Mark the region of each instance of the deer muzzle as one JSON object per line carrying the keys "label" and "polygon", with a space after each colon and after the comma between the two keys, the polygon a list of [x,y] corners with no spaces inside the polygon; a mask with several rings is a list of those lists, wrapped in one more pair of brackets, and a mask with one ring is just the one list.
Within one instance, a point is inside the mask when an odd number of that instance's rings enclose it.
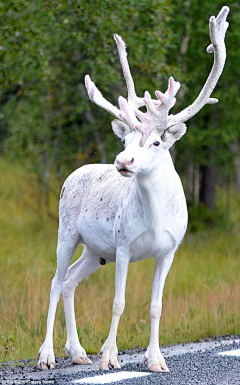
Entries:
{"label": "deer muzzle", "polygon": [[129,159],[126,158],[123,153],[122,153],[117,156],[117,157],[114,164],[116,168],[121,175],[129,177],[133,176],[132,166],[134,163],[134,159],[133,157]]}

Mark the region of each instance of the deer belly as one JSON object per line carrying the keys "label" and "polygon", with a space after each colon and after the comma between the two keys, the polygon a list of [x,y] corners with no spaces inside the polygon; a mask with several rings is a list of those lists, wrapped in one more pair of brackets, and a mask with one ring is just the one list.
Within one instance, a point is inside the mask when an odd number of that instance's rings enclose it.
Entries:
{"label": "deer belly", "polygon": [[163,256],[168,255],[175,252],[177,248],[179,243],[171,233],[170,231],[166,230],[159,234],[155,235],[146,233],[144,234],[134,241],[130,249],[130,261],[133,262],[143,260],[152,257],[156,258]]}
{"label": "deer belly", "polygon": [[84,244],[91,250],[93,254],[109,261],[115,261],[116,257],[116,246],[114,241],[113,236],[112,226],[105,223],[103,224],[100,218],[94,220],[85,218],[78,223],[78,230],[81,235]]}

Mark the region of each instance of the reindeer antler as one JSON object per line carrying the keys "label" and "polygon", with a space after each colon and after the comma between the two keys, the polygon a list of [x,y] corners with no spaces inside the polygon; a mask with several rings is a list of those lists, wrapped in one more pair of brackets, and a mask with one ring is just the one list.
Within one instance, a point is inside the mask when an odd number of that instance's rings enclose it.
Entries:
{"label": "reindeer antler", "polygon": [[158,99],[159,100],[153,100],[148,92],[146,90],[144,97],[144,102],[147,109],[146,113],[136,110],[135,111],[136,116],[137,116],[141,122],[134,127],[143,134],[142,139],[140,145],[143,146],[147,138],[153,130],[157,130],[161,135],[166,128],[168,123],[168,113],[171,108],[175,105],[176,101],[175,97],[180,87],[180,83],[175,81],[173,77],[170,77],[167,91],[163,95],[163,93],[157,90],[155,93]]}
{"label": "reindeer antler", "polygon": [[92,81],[89,75],[85,75],[85,84],[89,97],[93,102],[101,107],[110,113],[118,119],[124,122],[133,130],[135,130],[135,126],[138,122],[134,110],[144,106],[144,102],[142,98],[137,97],[134,84],[127,59],[127,55],[125,43],[119,35],[114,34],[114,38],[117,44],[117,46],[124,76],[126,81],[128,93],[128,97],[126,100],[124,97],[120,96],[118,101],[120,109],[116,107],[106,100],[96,86]]}
{"label": "reindeer antler", "polygon": [[[128,97],[126,99],[120,95],[118,102],[119,108],[113,105],[105,99],[92,80],[89,75],[85,75],[85,84],[90,100],[107,111],[118,119],[124,122],[129,126],[131,130],[137,130],[141,132],[143,136],[140,144],[143,146],[147,138],[154,129],[161,133],[166,129],[168,120],[168,113],[170,109],[176,102],[175,96],[180,87],[180,83],[177,82],[170,76],[168,89],[164,94],[159,91],[156,91],[157,100],[151,98],[150,94],[146,91],[143,99],[136,95],[135,88],[129,65],[128,63],[125,43],[119,35],[115,34],[114,38],[117,44],[121,64],[128,91]],[[142,113],[139,108],[146,105],[147,113]]]}
{"label": "reindeer antler", "polygon": [[[169,80],[168,90],[164,94],[159,91],[155,92],[157,99],[152,99],[149,92],[145,91],[144,98],[140,98],[136,95],[135,88],[128,62],[125,43],[119,35],[115,34],[114,38],[116,42],[119,54],[121,64],[128,91],[128,95],[127,99],[121,96],[118,98],[119,108],[113,105],[104,98],[101,93],[87,74],[85,78],[85,83],[89,97],[92,101],[107,111],[121,121],[127,124],[132,131],[137,130],[142,133],[142,139],[139,145],[143,146],[147,138],[154,129],[161,134],[166,130],[174,125],[185,122],[195,115],[203,108],[205,104],[212,104],[218,102],[218,100],[210,97],[223,70],[226,58],[226,51],[224,39],[228,26],[226,19],[230,9],[226,6],[221,9],[216,19],[213,15],[209,22],[211,43],[207,49],[209,53],[214,52],[214,63],[209,76],[202,90],[196,100],[188,107],[176,115],[168,115],[169,111],[174,105],[176,101],[175,97],[180,87],[180,83],[175,81],[171,76]],[[143,106],[146,106],[148,112],[144,113],[138,109]]]}
{"label": "reindeer antler", "polygon": [[120,115],[121,111],[116,107],[106,100],[98,89],[95,84],[91,79],[89,75],[85,75],[85,84],[90,100],[94,102],[96,104],[110,113],[117,118],[120,119]]}
{"label": "reindeer antler", "polygon": [[211,44],[207,48],[207,52],[210,53],[214,52],[214,63],[212,69],[208,78],[203,88],[195,101],[188,107],[179,113],[175,115],[169,117],[168,127],[176,124],[181,122],[185,122],[191,118],[199,112],[203,108],[205,104],[213,104],[218,102],[218,100],[210,97],[214,89],[223,70],[225,64],[226,56],[226,49],[224,40],[227,29],[230,24],[226,21],[229,11],[230,11],[229,7],[225,6],[221,9],[216,19],[213,15],[210,19],[209,24]]}
{"label": "reindeer antler", "polygon": [[116,42],[118,50],[123,73],[126,82],[128,93],[128,104],[131,109],[137,109],[145,105],[144,104],[143,98],[140,98],[136,95],[135,88],[128,61],[127,58],[127,53],[125,44],[121,37],[118,34],[114,34],[114,38]]}

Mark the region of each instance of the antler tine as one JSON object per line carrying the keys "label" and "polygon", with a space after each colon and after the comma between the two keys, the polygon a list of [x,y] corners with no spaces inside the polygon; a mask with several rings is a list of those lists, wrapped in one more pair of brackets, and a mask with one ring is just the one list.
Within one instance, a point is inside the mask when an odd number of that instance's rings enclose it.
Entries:
{"label": "antler tine", "polygon": [[164,94],[159,91],[156,91],[155,93],[157,97],[161,102],[162,105],[166,107],[164,108],[168,111],[167,112],[174,106],[176,102],[176,98],[175,97],[177,93],[180,88],[180,83],[174,80],[175,79],[171,76],[169,79],[168,89],[167,90]]}
{"label": "antler tine", "polygon": [[125,42],[122,39],[118,34],[114,34],[114,38],[117,45],[120,60],[123,72],[124,77],[126,82],[128,93],[128,103],[131,109],[137,109],[140,107],[144,106],[144,102],[142,98],[137,97],[135,90],[135,87],[131,73],[129,65],[127,58],[127,54]]}
{"label": "antler tine", "polygon": [[128,125],[131,130],[135,130],[135,125],[139,122],[135,115],[134,110],[144,105],[143,99],[136,96],[134,84],[130,70],[127,58],[127,54],[125,44],[121,37],[114,33],[114,38],[117,44],[120,60],[122,67],[123,72],[127,87],[128,93],[128,100],[127,100],[121,96],[119,98],[119,105],[120,109],[116,107],[106,100],[91,79],[89,75],[85,75],[85,84],[90,100],[107,111],[118,119],[124,122]]}
{"label": "antler tine", "polygon": [[121,112],[118,108],[113,105],[104,98],[101,93],[98,89],[95,84],[91,79],[89,75],[85,75],[85,84],[90,100],[92,101],[99,106],[104,109],[117,118],[122,120],[120,116]]}
{"label": "antler tine", "polygon": [[200,93],[195,101],[188,107],[179,113],[175,115],[169,116],[169,120],[168,127],[180,123],[185,122],[191,118],[195,115],[203,108],[205,104],[213,104],[218,102],[218,100],[210,97],[214,89],[223,70],[225,64],[226,56],[226,49],[224,40],[227,29],[229,24],[226,19],[230,10],[228,6],[224,6],[221,10],[216,18],[213,16],[210,18],[209,23],[210,34],[211,44],[207,48],[208,53],[214,52],[214,61],[212,69],[208,78]]}
{"label": "antler tine", "polygon": [[139,118],[140,122],[134,127],[143,134],[142,139],[140,145],[143,146],[147,138],[153,130],[157,131],[161,134],[165,131],[168,123],[168,113],[171,108],[175,105],[176,99],[175,97],[180,87],[180,83],[175,81],[173,77],[170,77],[167,92],[163,93],[157,90],[155,93],[158,99],[159,100],[153,100],[148,92],[146,90],[144,97],[144,102],[147,109],[146,114],[138,110],[135,110],[135,115]]}

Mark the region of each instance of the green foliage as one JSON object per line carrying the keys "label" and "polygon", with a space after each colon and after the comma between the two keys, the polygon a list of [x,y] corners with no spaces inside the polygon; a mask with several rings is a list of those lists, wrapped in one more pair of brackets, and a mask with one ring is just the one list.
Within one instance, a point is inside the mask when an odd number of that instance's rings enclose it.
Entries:
{"label": "green foliage", "polygon": [[228,220],[227,214],[223,208],[217,208],[213,211],[208,209],[203,203],[196,205],[188,205],[189,213],[189,219],[188,232],[194,232],[205,231],[214,228],[221,229],[225,227]]}
{"label": "green foliage", "polygon": [[[180,161],[184,163],[188,162],[190,158],[194,162],[198,162],[204,166],[209,161],[206,157],[205,152],[206,147],[211,148],[212,155],[212,161],[217,162],[219,166],[228,164],[228,173],[232,166],[231,160],[233,156],[230,150],[231,145],[234,141],[239,140],[239,110],[238,106],[240,101],[239,96],[239,64],[238,66],[239,58],[236,47],[238,47],[240,42],[240,5],[234,1],[230,0],[227,4],[230,8],[228,19],[230,25],[226,35],[226,39],[227,58],[225,67],[214,92],[213,97],[219,98],[219,103],[215,105],[205,106],[201,112],[187,123],[188,128],[188,132],[183,141],[180,141],[178,145]],[[179,0],[174,3],[176,19],[173,27],[176,34],[176,46],[181,47],[181,50],[170,50],[170,57],[179,63],[181,63],[184,92],[184,96],[178,105],[179,110],[192,103],[196,98],[204,84],[210,71],[213,61],[213,55],[206,52],[206,48],[210,44],[208,21],[210,15],[217,15],[224,3],[220,0],[213,3],[196,0],[189,2],[185,2]]]}
{"label": "green foliage", "polygon": [[[4,138],[8,135],[3,148],[18,159],[22,157],[29,160],[29,165],[39,172],[45,181],[45,174],[56,169],[58,176],[64,175],[77,166],[87,162],[96,162],[100,156],[107,158],[112,162],[116,146],[115,140],[111,131],[110,116],[91,105],[84,88],[84,75],[89,73],[107,98],[115,104],[120,93],[126,93],[115,43],[113,39],[113,33],[117,32],[127,41],[130,64],[135,78],[138,91],[142,94],[145,89],[154,90],[154,82],[159,75],[164,74],[167,67],[164,59],[167,48],[171,43],[170,15],[171,9],[169,0],[113,1],[50,1],[42,0],[35,2],[28,0],[2,2],[0,13],[2,22],[1,29],[0,58],[1,62],[0,89],[2,97],[0,129]],[[99,141],[103,152],[99,155]]]}
{"label": "green foliage", "polygon": [[[140,97],[146,89],[153,95],[156,88],[166,89],[168,76],[173,75],[182,85],[174,113],[192,103],[201,89],[211,68],[213,56],[206,53],[205,48],[209,43],[208,19],[211,14],[217,14],[224,4],[219,0],[213,4],[199,1],[143,0],[104,1],[42,0],[35,2],[28,0],[7,0],[0,4],[1,27],[0,42],[0,150],[6,152],[10,157],[23,160],[38,177],[39,182],[45,186],[46,197],[50,188],[49,176],[52,172],[62,182],[69,172],[85,163],[112,162],[121,145],[111,131],[111,117],[88,100],[84,85],[84,76],[88,73],[108,100],[116,105],[119,94],[126,96],[126,87],[124,83],[113,33],[118,32],[127,43],[128,56],[137,91]],[[206,147],[211,149],[212,161],[223,167],[226,175],[233,169],[233,158],[232,143],[239,142],[239,99],[238,84],[239,74],[238,55],[240,20],[239,4],[230,0],[229,29],[226,36],[227,60],[225,68],[213,96],[219,97],[219,105],[207,106],[195,117],[188,122],[188,131],[183,140],[177,144],[176,151],[178,168],[182,174],[186,172],[189,161],[204,166],[210,160],[206,158]]]}

